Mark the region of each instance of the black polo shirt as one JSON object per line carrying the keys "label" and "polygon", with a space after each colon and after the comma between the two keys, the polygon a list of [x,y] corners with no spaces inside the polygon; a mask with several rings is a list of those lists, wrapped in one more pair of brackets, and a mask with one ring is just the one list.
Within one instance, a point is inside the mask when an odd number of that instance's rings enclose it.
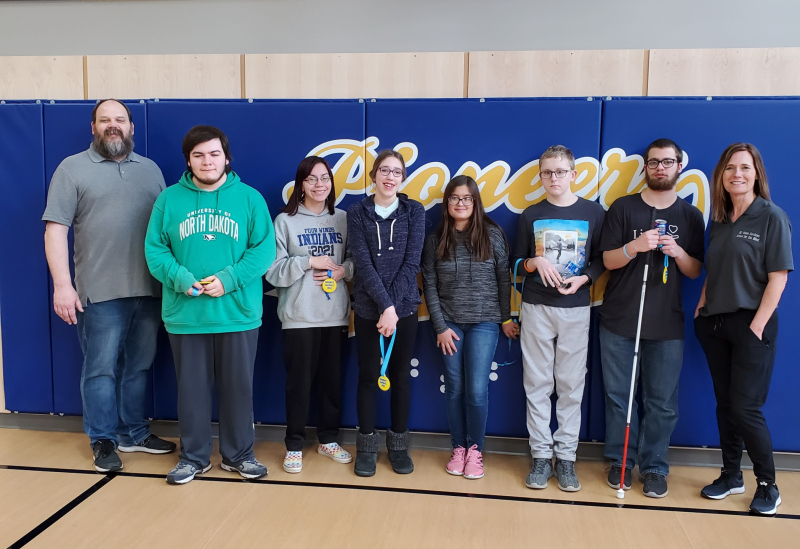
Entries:
{"label": "black polo shirt", "polygon": [[705,266],[707,271],[706,304],[699,313],[705,316],[733,312],[742,309],[758,310],[768,282],[768,273],[793,269],[793,259],[791,245],[791,224],[785,212],[773,203],[757,196],[747,210],[734,222],[712,222]]}

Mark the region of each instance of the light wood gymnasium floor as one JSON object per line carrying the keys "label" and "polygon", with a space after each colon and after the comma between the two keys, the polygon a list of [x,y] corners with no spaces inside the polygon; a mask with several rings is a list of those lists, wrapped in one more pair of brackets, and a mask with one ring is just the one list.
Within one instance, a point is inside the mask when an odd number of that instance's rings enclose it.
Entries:
{"label": "light wood gymnasium floor", "polygon": [[756,484],[751,471],[745,471],[747,493],[716,502],[701,498],[698,491],[719,473],[712,468],[674,467],[669,478],[669,496],[658,500],[643,497],[638,476],[623,501],[605,484],[606,472],[603,462],[578,461],[577,469],[583,488],[578,493],[561,493],[554,478],[546,490],[529,490],[523,484],[531,463],[525,456],[486,454],[484,479],[473,481],[445,474],[446,451],[412,450],[416,472],[403,476],[392,473],[384,449],[379,455],[377,475],[367,480],[354,475],[351,465],[341,465],[317,454],[315,445],[305,448],[303,473],[291,475],[282,471],[283,444],[259,441],[254,453],[271,471],[265,479],[249,482],[220,469],[216,445],[212,471],[183,486],[168,486],[163,477],[177,461],[177,455],[121,454],[125,470],[113,476],[94,473],[87,439],[84,434],[0,429],[0,547],[60,548],[87,547],[146,548],[289,547],[360,548],[397,547],[407,549],[463,547],[634,548],[800,548],[800,473],[777,473],[783,502],[776,518],[752,517],[746,512]]}

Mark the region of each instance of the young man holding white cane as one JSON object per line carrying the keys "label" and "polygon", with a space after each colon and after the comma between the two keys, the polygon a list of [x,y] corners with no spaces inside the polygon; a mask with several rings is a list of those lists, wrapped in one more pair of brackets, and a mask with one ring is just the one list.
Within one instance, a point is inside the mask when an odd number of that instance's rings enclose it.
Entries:
{"label": "young man holding white cane", "polygon": [[[601,247],[605,267],[611,271],[600,313],[601,319],[600,334],[601,356],[606,402],[606,433],[604,455],[612,463],[607,483],[614,488],[630,489],[632,468],[638,462],[644,481],[643,491],[646,496],[659,498],[667,495],[669,467],[666,458],[670,438],[678,419],[678,384],[683,356],[684,318],[681,302],[681,276],[696,278],[702,272],[704,223],[700,210],[678,197],[675,189],[682,166],[683,154],[679,146],[669,139],[659,139],[649,145],[644,155],[646,188],[641,193],[620,198],[613,203],[607,213],[602,233]],[[640,425],[636,403],[632,404],[629,445],[622,484],[624,443],[635,346],[639,327],[638,367],[642,386],[644,408]],[[652,262],[646,285],[646,301],[640,318],[640,300],[630,298],[641,293],[644,268],[652,255]],[[663,232],[653,226],[653,219]]]}

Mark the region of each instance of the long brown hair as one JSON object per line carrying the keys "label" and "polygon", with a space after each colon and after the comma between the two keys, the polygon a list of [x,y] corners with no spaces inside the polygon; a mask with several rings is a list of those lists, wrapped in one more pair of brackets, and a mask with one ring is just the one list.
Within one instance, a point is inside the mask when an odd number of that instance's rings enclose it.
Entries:
{"label": "long brown hair", "polygon": [[477,261],[486,261],[492,256],[493,250],[488,231],[489,226],[493,226],[499,229],[502,234],[502,229],[485,213],[478,186],[474,179],[465,175],[460,175],[451,179],[444,190],[441,221],[437,228],[439,243],[437,250],[437,258],[446,261],[450,260],[451,254],[455,254],[456,247],[455,230],[455,221],[449,212],[448,204],[449,198],[456,189],[461,186],[467,187],[473,199],[473,209],[471,217],[465,230],[467,247]]}
{"label": "long brown hair", "polygon": [[303,159],[300,163],[296,171],[295,184],[292,194],[289,198],[287,205],[281,210],[291,216],[295,215],[298,210],[299,204],[303,202],[305,195],[303,187],[303,183],[309,176],[314,167],[318,164],[323,164],[327,171],[331,181],[331,187],[330,192],[326,199],[326,206],[330,215],[335,213],[336,194],[333,173],[328,163],[324,158],[316,156],[310,156]]}
{"label": "long brown hair", "polygon": [[754,190],[755,195],[770,201],[770,196],[767,177],[762,157],[757,148],[753,144],[740,142],[729,145],[723,152],[714,170],[712,180],[711,212],[713,221],[720,222],[727,222],[730,218],[733,206],[729,193],[724,189],[723,180],[724,171],[734,154],[741,151],[747,151],[753,158],[753,166],[756,171]]}

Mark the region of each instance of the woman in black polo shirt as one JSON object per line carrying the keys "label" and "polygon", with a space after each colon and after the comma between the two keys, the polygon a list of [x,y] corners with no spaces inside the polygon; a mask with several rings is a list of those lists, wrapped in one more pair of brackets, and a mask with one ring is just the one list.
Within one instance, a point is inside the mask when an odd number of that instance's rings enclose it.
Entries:
{"label": "woman in black polo shirt", "polygon": [[752,461],[758,485],[749,510],[757,514],[774,515],[781,500],[776,484],[771,437],[761,409],[767,399],[774,363],[778,326],[777,307],[793,264],[791,248],[791,226],[786,213],[770,201],[766,174],[760,153],[752,144],[734,143],[724,151],[714,171],[712,195],[712,222],[705,266],[708,274],[695,314],[695,332],[707,357],[717,402],[717,416],[723,460],[722,475],[700,493],[707,498],[723,500],[727,495],[745,493],[740,466],[743,442]]}

